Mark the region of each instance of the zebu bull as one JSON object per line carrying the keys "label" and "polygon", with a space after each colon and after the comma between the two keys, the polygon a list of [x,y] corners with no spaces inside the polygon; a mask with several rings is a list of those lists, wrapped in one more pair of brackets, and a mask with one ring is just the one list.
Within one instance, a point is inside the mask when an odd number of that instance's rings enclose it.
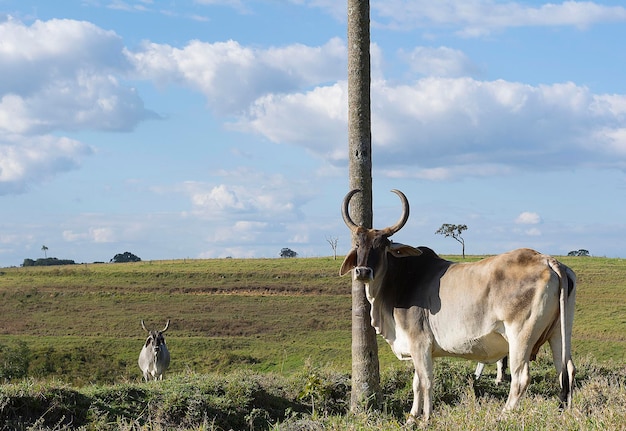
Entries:
{"label": "zebu bull", "polygon": [[402,360],[412,360],[415,369],[413,381],[414,398],[408,422],[421,415],[427,421],[432,411],[433,358],[444,356],[460,357],[485,363],[492,363],[508,355],[511,378],[510,392],[504,408],[505,412],[514,408],[530,383],[529,362],[545,342],[549,342],[561,387],[560,400],[567,406],[571,405],[575,368],[571,358],[571,335],[574,311],[576,277],[573,271],[553,258],[529,249],[520,249],[472,263],[454,263],[443,259],[427,247],[414,247],[388,240],[404,226],[409,216],[409,202],[402,192],[393,190],[402,200],[403,214],[395,225],[381,230],[365,228],[354,223],[349,214],[350,199],[360,190],[351,190],[344,199],[342,209],[343,220],[354,234],[355,246],[347,255],[340,269],[341,276],[351,271],[354,279],[364,283],[366,295],[371,307],[371,324],[386,340],[397,357]]}
{"label": "zebu bull", "polygon": [[138,361],[139,366],[143,374],[144,381],[157,380],[162,380],[164,373],[170,365],[170,354],[167,348],[163,333],[167,331],[171,320],[168,320],[165,326],[161,331],[153,330],[148,330],[144,324],[144,320],[141,320],[141,326],[149,334],[143,346]]}

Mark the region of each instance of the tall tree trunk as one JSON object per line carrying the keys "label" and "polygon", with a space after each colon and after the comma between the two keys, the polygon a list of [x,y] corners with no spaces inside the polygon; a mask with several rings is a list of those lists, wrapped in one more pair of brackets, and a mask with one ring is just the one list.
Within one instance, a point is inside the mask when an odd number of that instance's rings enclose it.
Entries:
{"label": "tall tree trunk", "polygon": [[[347,0],[348,24],[348,97],[349,163],[350,189],[361,189],[361,193],[355,195],[351,202],[351,216],[356,223],[370,229],[373,223],[372,208],[372,182],[370,88],[370,45],[369,0]],[[352,281],[352,377],[351,408],[352,412],[368,409],[377,405],[380,398],[380,386],[378,352],[376,334],[370,323],[370,305],[366,298],[363,282]]]}

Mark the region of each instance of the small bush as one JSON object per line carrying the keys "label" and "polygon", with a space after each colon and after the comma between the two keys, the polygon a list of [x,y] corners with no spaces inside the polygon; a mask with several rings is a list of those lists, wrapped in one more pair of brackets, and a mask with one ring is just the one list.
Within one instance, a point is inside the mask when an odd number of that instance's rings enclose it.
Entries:
{"label": "small bush", "polygon": [[35,266],[54,266],[71,265],[75,265],[75,261],[68,259],[60,259],[51,257],[49,258],[40,258],[36,260],[30,259],[28,258],[24,259],[22,266],[24,267]]}
{"label": "small bush", "polygon": [[313,415],[325,415],[342,414],[348,411],[350,396],[350,377],[346,374],[333,371],[327,368],[315,367],[306,363],[304,374],[301,378],[303,382],[303,386],[298,395],[298,397],[301,401],[309,406]]}
{"label": "small bush", "polygon": [[0,380],[9,381],[26,377],[27,375],[30,362],[30,351],[26,343],[20,340],[18,340],[8,344],[0,344]]}

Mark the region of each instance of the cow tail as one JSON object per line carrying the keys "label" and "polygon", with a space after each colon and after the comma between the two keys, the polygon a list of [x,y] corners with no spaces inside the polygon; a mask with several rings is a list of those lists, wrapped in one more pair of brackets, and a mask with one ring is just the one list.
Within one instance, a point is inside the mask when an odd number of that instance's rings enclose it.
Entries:
{"label": "cow tail", "polygon": [[561,401],[571,406],[571,401],[572,389],[570,383],[574,376],[570,379],[570,373],[573,374],[574,370],[570,370],[568,366],[570,361],[571,351],[571,329],[568,323],[568,314],[573,312],[573,310],[568,310],[568,298],[570,293],[569,289],[570,283],[574,283],[574,280],[570,281],[569,274],[559,262],[550,257],[549,262],[550,267],[557,275],[559,279],[560,326],[561,336],[561,385]]}

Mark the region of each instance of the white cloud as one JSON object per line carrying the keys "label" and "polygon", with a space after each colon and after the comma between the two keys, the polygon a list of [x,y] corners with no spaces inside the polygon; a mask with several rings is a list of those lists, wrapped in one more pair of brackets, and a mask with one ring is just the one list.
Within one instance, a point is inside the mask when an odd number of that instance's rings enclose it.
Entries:
{"label": "white cloud", "polygon": [[26,25],[10,17],[0,24],[0,128],[0,194],[23,192],[29,184],[39,182],[55,175],[79,167],[82,159],[93,153],[89,146],[75,140],[60,136],[58,132],[82,130],[130,131],[141,121],[156,116],[144,108],[142,101],[134,89],[120,84],[120,78],[131,68],[124,54],[122,41],[114,32],[103,30],[88,22],[59,19],[39,21]]}
{"label": "white cloud", "polygon": [[606,128],[598,130],[593,139],[588,142],[589,149],[595,147],[599,142],[601,146],[607,145],[604,148],[618,157],[622,158],[626,158],[626,127],[620,127],[616,128]]}
{"label": "white cloud", "polygon": [[525,231],[525,234],[529,236],[540,236],[542,235],[541,231],[537,228],[532,228]]}
{"label": "white cloud", "polygon": [[115,234],[114,230],[108,227],[102,227],[100,228],[92,228],[89,232],[90,236],[95,243],[107,243],[114,242],[118,240]]}
{"label": "white cloud", "polygon": [[304,4],[310,7],[314,8],[318,8],[323,10],[331,16],[340,21],[346,21],[346,2],[342,2],[334,0],[289,0],[290,3],[299,4],[299,5]]}
{"label": "white cloud", "polygon": [[308,234],[307,219],[303,207],[312,200],[317,192],[299,179],[287,178],[281,175],[268,174],[245,168],[242,168],[227,172],[216,172],[219,183],[187,182],[181,185],[179,191],[189,198],[190,210],[182,214],[186,224],[203,225],[201,231],[207,247],[199,254],[204,257],[222,257],[226,256],[249,257],[255,253],[267,256],[268,250],[276,249],[276,253],[288,242],[304,238]]}
{"label": "white cloud", "polygon": [[[552,169],[578,166],[622,167],[626,161],[612,156],[622,150],[620,129],[626,128],[624,117],[626,97],[618,95],[594,95],[587,88],[568,83],[534,86],[501,80],[483,81],[461,76],[473,70],[472,62],[460,51],[442,47],[432,49],[418,48],[406,55],[427,67],[417,70],[430,75],[411,84],[393,83],[385,80],[381,68],[372,83],[372,123],[374,148],[384,148],[384,155],[378,162],[379,171],[406,178],[451,179],[462,175],[483,176],[507,174],[517,170],[543,169],[549,164]],[[344,79],[345,45],[336,38],[321,46],[311,47],[296,44],[278,48],[263,49],[249,48],[232,41],[216,43],[191,42],[182,49],[150,43],[131,57],[143,77],[159,80],[164,84],[175,82],[195,88],[203,93],[213,109],[237,118],[228,126],[237,130],[257,133],[276,143],[286,143],[303,147],[313,154],[332,163],[344,164],[347,160],[347,84]],[[374,63],[381,64],[382,52],[374,48]]]}
{"label": "white cloud", "polygon": [[537,224],[541,223],[541,219],[540,215],[534,212],[521,212],[523,213],[519,214],[515,221],[516,224]]}
{"label": "white cloud", "polygon": [[3,66],[0,70],[0,95],[14,94],[27,99],[50,88],[72,90],[72,86],[77,85],[74,81],[81,79],[85,81],[92,77],[100,79],[109,76],[113,73],[122,73],[129,70],[130,65],[123,52],[123,44],[121,38],[111,31],[106,31],[88,22],[63,19],[54,19],[47,21],[35,21],[30,27],[14,19],[0,22],[0,56]]}
{"label": "white cloud", "polygon": [[263,49],[246,47],[233,40],[213,43],[192,41],[181,49],[166,45],[148,43],[143,46],[142,50],[128,54],[136,69],[142,78],[154,80],[162,85],[175,83],[196,89],[206,96],[209,104],[215,111],[225,115],[242,111],[257,98],[273,93],[284,93],[326,82],[332,82],[345,74],[346,51],[345,44],[340,39],[336,38],[319,47],[311,47],[299,44]]}
{"label": "white cloud", "polygon": [[308,244],[310,240],[309,236],[307,234],[299,233],[297,234],[296,234],[288,240],[289,243],[300,244]]}
{"label": "white cloud", "polygon": [[502,164],[476,164],[472,165],[451,165],[443,167],[428,168],[411,170],[404,168],[383,168],[377,171],[387,178],[407,179],[421,179],[433,181],[447,181],[467,177],[480,177],[484,178],[507,175],[511,174],[514,169],[510,166]]}
{"label": "white cloud", "polygon": [[230,189],[224,185],[219,185],[205,191],[196,189],[191,196],[191,201],[196,208],[205,208],[211,211],[221,211],[226,209],[233,210],[244,210],[244,204],[238,197],[234,190]]}
{"label": "white cloud", "polygon": [[217,172],[216,176],[221,176],[224,182],[220,184],[213,184],[189,181],[182,185],[182,192],[189,197],[192,208],[192,215],[199,217],[225,219],[233,223],[239,223],[237,230],[252,226],[258,227],[258,223],[277,223],[294,220],[302,216],[300,207],[310,199],[310,193],[305,189],[298,191],[293,188],[299,181],[285,178],[281,175],[270,175],[247,169],[239,169],[231,172]]}
{"label": "white cloud", "polygon": [[195,3],[208,6],[225,6],[230,7],[242,13],[249,13],[251,12],[249,8],[245,6],[244,2],[241,0],[195,0]]}
{"label": "white cloud", "polygon": [[23,193],[31,182],[38,182],[46,180],[61,172],[65,172],[79,167],[83,158],[93,153],[92,148],[80,142],[63,137],[59,138],[51,136],[32,137],[27,139],[16,135],[0,136],[0,195],[12,193]]}
{"label": "white cloud", "polygon": [[240,130],[258,133],[277,143],[287,143],[304,146],[314,154],[332,160],[342,157],[343,149],[347,134],[347,91],[345,81],[328,87],[318,87],[305,93],[270,95],[257,99],[248,111],[247,115],[231,126]]}
{"label": "white cloud", "polygon": [[0,129],[10,133],[42,135],[57,130],[76,130],[85,129],[111,131],[131,131],[140,121],[157,116],[144,110],[143,103],[134,90],[121,87],[115,77],[100,75],[84,75],[79,73],[72,79],[51,81],[47,87],[27,97],[11,94],[3,95],[0,100]]}
{"label": "white cloud", "polygon": [[267,222],[245,221],[241,220],[233,223],[227,223],[215,229],[213,235],[209,238],[209,242],[223,244],[221,243],[231,244],[235,242],[240,243],[245,243],[254,244],[265,233],[273,227]]}
{"label": "white cloud", "polygon": [[607,6],[588,1],[566,1],[559,4],[548,3],[536,6],[520,2],[509,2],[503,3],[492,0],[471,0],[467,1],[445,0],[434,2],[426,0],[379,0],[372,2],[371,6],[374,25],[396,28],[403,30],[430,26],[448,27],[453,26],[461,27],[457,34],[467,37],[476,37],[486,35],[498,30],[509,28],[540,26],[571,26],[582,28],[601,23],[626,21],[626,8],[619,6]]}
{"label": "white cloud", "polygon": [[478,71],[478,67],[461,51],[442,46],[437,48],[420,46],[415,48],[409,52],[400,51],[400,57],[408,63],[411,70],[425,76],[450,77],[456,77],[474,75]]}
{"label": "white cloud", "polygon": [[112,227],[90,227],[87,231],[81,232],[76,232],[73,230],[66,230],[62,232],[62,236],[65,241],[70,242],[106,243],[112,243],[118,241],[119,239]]}
{"label": "white cloud", "polygon": [[[506,174],[518,170],[570,169],[574,167],[626,167],[623,132],[626,127],[625,95],[594,95],[588,88],[569,83],[533,86],[501,80],[483,81],[467,78],[440,78],[428,77],[406,85],[379,80],[372,83],[372,134],[373,150],[382,149],[377,165],[381,172],[400,177],[451,179],[460,175],[483,176]],[[270,95],[258,99],[245,117],[240,117],[237,127],[241,130],[255,131],[273,141],[298,145],[331,162],[346,163],[347,121],[347,85],[342,81],[331,86],[319,87],[307,92],[285,95]]]}

